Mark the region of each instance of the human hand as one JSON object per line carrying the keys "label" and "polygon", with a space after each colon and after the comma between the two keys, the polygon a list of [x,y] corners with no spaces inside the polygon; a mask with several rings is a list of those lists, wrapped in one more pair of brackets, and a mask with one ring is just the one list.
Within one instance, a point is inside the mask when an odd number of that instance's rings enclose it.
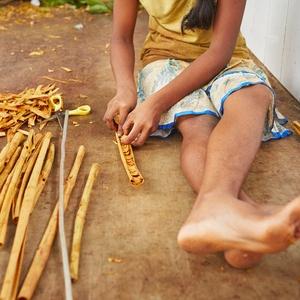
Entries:
{"label": "human hand", "polygon": [[142,146],[145,142],[149,135],[157,129],[159,122],[161,114],[160,110],[156,108],[152,105],[151,99],[148,98],[147,100],[136,107],[132,112],[128,114],[127,118],[123,126],[123,130],[124,134],[121,139],[121,142],[125,144],[131,144],[135,146]]}
{"label": "human hand", "polygon": [[[129,113],[136,105],[137,101],[137,97],[136,92],[135,92],[128,90],[123,90],[117,92],[113,99],[111,99],[107,105],[107,109],[104,115],[103,120],[109,129],[116,131],[121,135],[123,134],[122,127]],[[114,117],[119,114],[119,125],[117,125],[114,121]]]}

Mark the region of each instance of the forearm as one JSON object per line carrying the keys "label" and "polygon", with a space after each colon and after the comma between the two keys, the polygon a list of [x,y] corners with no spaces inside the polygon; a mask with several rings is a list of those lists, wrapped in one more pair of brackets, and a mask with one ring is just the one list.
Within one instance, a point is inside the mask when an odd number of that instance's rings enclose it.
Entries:
{"label": "forearm", "polygon": [[136,92],[136,89],[134,77],[134,70],[135,56],[133,42],[129,40],[117,39],[112,39],[111,44],[111,64],[116,82],[117,92],[126,90],[134,93]]}
{"label": "forearm", "polygon": [[218,74],[226,65],[228,61],[228,58],[221,56],[213,50],[208,50],[208,51],[195,60],[195,61],[173,80],[167,85],[163,88],[154,94],[151,100],[153,105],[155,106],[158,111],[162,112],[166,111],[175,104],[187,95],[196,90],[200,88],[206,84]]}

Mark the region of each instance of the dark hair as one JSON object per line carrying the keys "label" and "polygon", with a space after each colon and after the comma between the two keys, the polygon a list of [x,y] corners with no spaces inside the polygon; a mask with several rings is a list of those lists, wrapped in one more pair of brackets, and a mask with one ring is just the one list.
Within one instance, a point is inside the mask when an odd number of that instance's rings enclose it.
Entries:
{"label": "dark hair", "polygon": [[188,14],[184,17],[182,21],[181,28],[182,32],[187,29],[196,29],[194,28],[209,29],[212,25],[213,21],[216,11],[216,5],[215,0],[197,0],[196,6],[192,8]]}

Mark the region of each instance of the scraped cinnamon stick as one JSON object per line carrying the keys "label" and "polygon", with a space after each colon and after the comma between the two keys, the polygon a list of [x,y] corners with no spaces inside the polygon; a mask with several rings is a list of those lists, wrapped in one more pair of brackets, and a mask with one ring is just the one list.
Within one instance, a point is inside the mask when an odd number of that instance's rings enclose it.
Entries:
{"label": "scraped cinnamon stick", "polygon": [[292,128],[296,134],[297,133],[299,136],[300,134],[300,122],[298,121],[293,121],[292,126]]}
{"label": "scraped cinnamon stick", "polygon": [[41,173],[36,190],[35,200],[33,205],[32,210],[32,212],[44,188],[51,171],[53,165],[55,153],[55,145],[52,143],[50,146],[46,159],[46,161],[42,170]]}
{"label": "scraped cinnamon stick", "polygon": [[13,137],[11,141],[7,143],[0,153],[0,172],[2,172],[5,166],[9,161],[13,155],[20,144],[24,141],[25,137],[22,133],[18,132],[13,136]]}
{"label": "scraped cinnamon stick", "polygon": [[[6,156],[6,164],[10,159],[11,157],[14,153],[17,148],[25,139],[25,135],[19,132],[17,132],[13,137],[11,141],[9,143],[9,149]],[[32,136],[33,132],[33,131],[31,131],[30,133]]]}
{"label": "scraped cinnamon stick", "polygon": [[25,190],[32,171],[41,148],[42,144],[42,135],[37,135],[35,139],[34,146],[35,148],[26,165],[22,179],[16,202],[13,208],[13,221],[16,223],[18,220],[21,208],[21,206]]}
{"label": "scraped cinnamon stick", "polygon": [[133,146],[129,145],[122,144],[120,138],[116,132],[115,134],[117,143],[122,162],[128,177],[131,183],[134,187],[138,187],[144,183],[144,179],[139,170],[136,164],[133,152],[132,147]]}
{"label": "scraped cinnamon stick", "polygon": [[[6,166],[0,175],[0,188],[1,190],[3,186],[6,181],[6,180],[8,176],[11,172],[13,168],[14,167],[16,162],[20,155],[22,147],[20,145],[16,150],[14,154],[7,165]],[[0,202],[1,203],[1,200]],[[1,205],[0,206],[1,208]]]}
{"label": "scraped cinnamon stick", "polygon": [[[128,177],[131,183],[134,187],[138,187],[144,183],[144,179],[137,166],[135,160],[132,147],[131,145],[126,145],[122,143],[119,136],[117,132],[115,132],[116,140],[121,159],[122,162]],[[120,117],[118,113],[114,118],[114,121],[118,126],[120,122]]]}
{"label": "scraped cinnamon stick", "polygon": [[92,166],[86,183],[80,203],[79,208],[76,215],[74,226],[74,231],[70,259],[70,267],[71,279],[76,282],[78,279],[79,262],[80,256],[80,252],[82,235],[85,222],[86,216],[87,211],[93,186],[98,175],[100,171],[100,165],[96,163],[92,165]]}
{"label": "scraped cinnamon stick", "polygon": [[8,188],[10,184],[13,173],[13,171],[11,171],[11,172],[7,177],[0,194],[0,214],[1,216],[1,212],[4,199]]}

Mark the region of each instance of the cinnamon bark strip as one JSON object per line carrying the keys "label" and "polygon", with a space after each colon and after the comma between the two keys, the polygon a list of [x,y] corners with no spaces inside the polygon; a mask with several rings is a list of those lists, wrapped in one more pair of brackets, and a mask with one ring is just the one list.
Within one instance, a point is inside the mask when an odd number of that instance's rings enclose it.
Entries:
{"label": "cinnamon bark strip", "polygon": [[300,135],[300,122],[298,121],[293,121],[292,126],[292,128],[296,134]]}
{"label": "cinnamon bark strip", "polygon": [[[12,156],[19,145],[25,140],[25,136],[22,133],[18,132],[13,136],[13,137],[10,143],[9,149],[6,156],[6,163],[10,160],[11,156]],[[33,132],[30,133],[33,134]]]}
{"label": "cinnamon bark strip", "polygon": [[52,143],[49,148],[47,156],[46,161],[42,170],[41,173],[36,190],[35,200],[33,205],[32,210],[32,212],[44,188],[48,178],[52,169],[53,164],[55,155],[55,145]]}
{"label": "cinnamon bark strip", "polygon": [[[17,263],[16,269],[16,273],[15,280],[13,284],[13,293],[11,299],[16,299],[17,294],[18,290],[18,287],[21,273],[23,258],[24,258],[25,246],[26,243],[25,242],[27,239],[27,228],[25,234],[25,239],[22,245],[22,247],[20,251],[19,261]],[[1,300],[3,299],[1,298],[0,298]]]}
{"label": "cinnamon bark strip", "polygon": [[84,190],[76,216],[74,226],[74,231],[70,259],[70,269],[71,277],[73,281],[77,281],[78,279],[79,262],[80,256],[80,252],[82,235],[85,222],[86,216],[87,211],[93,186],[98,175],[100,171],[100,164],[94,163],[91,168]]}
{"label": "cinnamon bark strip", "polygon": [[19,216],[22,202],[25,190],[32,171],[35,163],[40,151],[42,144],[42,140],[43,136],[41,135],[36,135],[35,142],[35,148],[26,165],[20,188],[18,194],[18,198],[17,196],[16,202],[13,208],[13,220],[16,224],[17,223]]}
{"label": "cinnamon bark strip", "polygon": [[10,171],[12,172],[8,175],[4,185],[3,186],[3,187],[0,194],[0,214],[1,216],[1,212],[4,199],[8,188],[10,184],[13,173],[13,171]]}
{"label": "cinnamon bark strip", "polygon": [[32,131],[24,145],[19,158],[12,172],[12,177],[4,197],[0,215],[0,247],[4,245],[6,236],[8,219],[9,219],[9,213],[11,208],[12,202],[16,194],[17,190],[17,185],[19,181],[23,166],[30,152],[31,147],[32,145],[33,133]]}
{"label": "cinnamon bark strip", "polygon": [[9,143],[7,143],[2,149],[0,153],[0,172],[2,171],[5,165],[6,157],[7,153],[9,149]]}
{"label": "cinnamon bark strip", "polygon": [[19,145],[23,142],[25,138],[23,134],[19,132],[17,132],[13,137],[11,141],[7,143],[5,147],[2,150],[0,154],[0,172],[2,172],[5,166],[9,161],[11,157],[12,157]]}
{"label": "cinnamon bark strip", "polygon": [[[51,250],[56,234],[58,226],[58,203],[57,203],[50,218],[48,225],[45,231],[34,257],[30,267],[17,298],[23,300],[27,299],[31,299],[37,286],[39,280],[45,267],[49,257]],[[72,168],[66,181],[64,189],[64,205],[65,210],[69,202],[72,191],[75,185],[80,168],[84,157],[85,151],[84,146],[80,146],[78,150],[76,158]]]}
{"label": "cinnamon bark strip", "polygon": [[25,191],[19,219],[17,226],[12,248],[1,291],[0,295],[0,299],[7,300],[11,300],[16,291],[15,290],[18,286],[18,271],[22,266],[22,247],[26,247],[22,244],[25,243],[26,233],[30,215],[35,199],[36,188],[38,181],[49,146],[52,135],[50,132],[46,133],[46,134],[40,151]]}
{"label": "cinnamon bark strip", "polygon": [[[7,165],[6,166],[0,175],[0,189],[2,189],[2,188],[5,183],[8,176],[11,172],[14,167],[16,162],[20,155],[22,147],[20,145],[16,150],[14,154]],[[1,208],[1,204],[0,205]],[[1,203],[1,200],[0,202]]]}
{"label": "cinnamon bark strip", "polygon": [[121,143],[120,138],[116,132],[115,134],[117,143],[122,162],[128,177],[131,183],[134,187],[138,187],[144,183],[144,179],[139,170],[136,164],[133,152],[132,146],[130,145],[126,145]]}

